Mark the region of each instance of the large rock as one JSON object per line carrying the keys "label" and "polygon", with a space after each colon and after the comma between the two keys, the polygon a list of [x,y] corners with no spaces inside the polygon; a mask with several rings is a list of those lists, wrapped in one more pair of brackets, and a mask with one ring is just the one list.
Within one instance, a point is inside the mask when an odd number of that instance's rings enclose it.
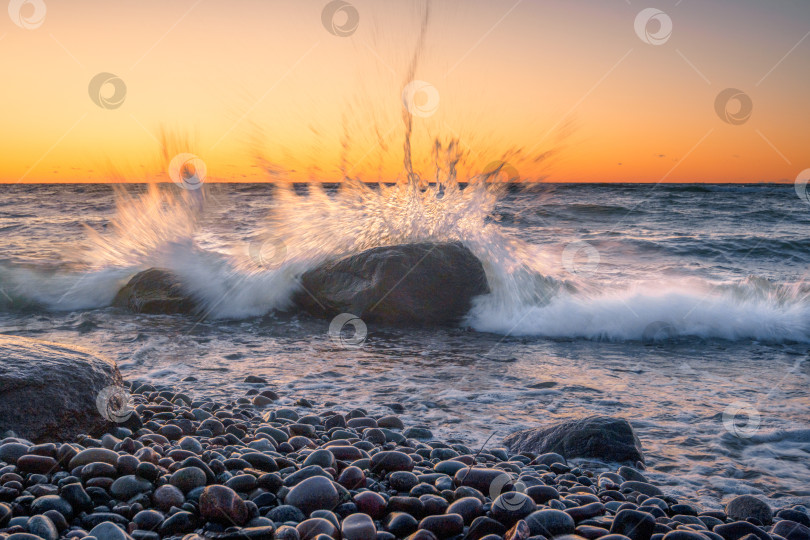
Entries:
{"label": "large rock", "polygon": [[0,334],[0,436],[9,429],[18,436],[36,442],[67,440],[81,433],[98,433],[113,425],[98,411],[97,398],[103,389],[110,386],[123,386],[122,378],[115,363],[85,350],[49,342]]}
{"label": "large rock", "polygon": [[583,419],[564,422],[545,428],[537,428],[516,432],[506,437],[503,442],[512,451],[517,453],[526,451],[541,454],[552,452],[560,454],[567,458],[592,458],[610,462],[644,462],[641,444],[629,423],[625,420],[603,416],[592,416]]}
{"label": "large rock", "polygon": [[482,264],[470,251],[459,243],[420,243],[374,248],[336,261],[328,262],[304,273],[301,278],[301,291],[294,296],[294,303],[315,316],[327,318],[343,313],[350,313],[366,322],[389,324],[432,325],[456,323],[469,311],[473,297],[488,293],[489,288]]}
{"label": "large rock", "polygon": [[135,275],[116,295],[112,305],[138,313],[157,314],[193,313],[197,307],[195,301],[184,290],[179,278],[170,271],[157,268],[151,268]]}

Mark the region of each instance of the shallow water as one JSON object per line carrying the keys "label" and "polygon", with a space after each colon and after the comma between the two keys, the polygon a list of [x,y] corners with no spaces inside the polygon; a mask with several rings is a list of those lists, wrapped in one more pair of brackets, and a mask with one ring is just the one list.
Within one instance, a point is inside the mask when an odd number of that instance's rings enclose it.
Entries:
{"label": "shallow water", "polygon": [[[629,418],[642,440],[651,477],[674,495],[697,496],[709,508],[741,492],[765,493],[777,506],[810,493],[809,307],[804,276],[810,256],[810,205],[796,197],[792,186],[639,186],[547,185],[508,194],[496,202],[484,193],[466,200],[452,193],[438,210],[397,194],[342,195],[332,191],[307,199],[259,185],[215,185],[204,199],[181,205],[168,187],[166,197],[140,196],[144,187],[129,187],[132,197],[120,204],[109,186],[0,186],[0,230],[4,234],[0,266],[0,327],[4,332],[85,346],[114,358],[127,378],[183,386],[194,394],[228,397],[246,391],[245,375],[262,375],[291,402],[298,397],[383,412],[385,403],[402,403],[408,420],[429,425],[436,435],[479,445],[495,431],[492,444],[514,429],[596,413]],[[345,348],[327,336],[329,322],[279,310],[295,286],[295,274],[334,252],[348,253],[377,244],[422,239],[461,239],[484,261],[494,293],[479,300],[462,328],[398,329],[371,327],[361,348]],[[209,304],[210,318],[132,315],[107,307],[119,286],[138,270],[155,265],[172,267]],[[270,231],[284,238],[285,255],[279,264],[256,265],[252,240]],[[387,216],[384,202],[397,201]]]}

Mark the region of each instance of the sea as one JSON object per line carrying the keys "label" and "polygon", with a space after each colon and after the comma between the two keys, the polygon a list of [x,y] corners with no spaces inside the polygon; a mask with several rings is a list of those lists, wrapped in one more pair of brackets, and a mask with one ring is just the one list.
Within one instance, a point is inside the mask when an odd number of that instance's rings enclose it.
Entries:
{"label": "sea", "polygon": [[[358,406],[379,414],[399,403],[405,423],[428,426],[438,438],[494,447],[512,431],[595,415],[625,418],[633,425],[645,451],[647,476],[667,493],[716,509],[737,493],[759,494],[778,507],[810,499],[810,285],[810,202],[795,185],[661,184],[551,184],[504,185],[482,182],[367,184],[351,180],[341,185],[255,184],[156,185],[66,184],[0,185],[0,332],[84,347],[116,361],[125,379],[177,387],[194,396],[234,399],[253,387],[243,381],[249,374],[265,378],[288,405],[301,398],[347,411]],[[492,292],[476,299],[462,323],[452,327],[388,327],[365,324],[334,328],[335,321],[315,319],[290,307],[300,274],[318,264],[375,247],[418,241],[461,241],[482,261]],[[196,315],[135,315],[111,306],[115,294],[135,273],[151,267],[170,269],[202,307]]]}

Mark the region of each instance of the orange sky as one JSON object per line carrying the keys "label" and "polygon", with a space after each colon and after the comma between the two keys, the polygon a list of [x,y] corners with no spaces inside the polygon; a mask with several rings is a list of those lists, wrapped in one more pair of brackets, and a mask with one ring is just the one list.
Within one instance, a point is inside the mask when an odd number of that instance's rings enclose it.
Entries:
{"label": "orange sky", "polygon": [[[195,154],[205,162],[209,181],[264,181],[281,176],[295,180],[338,180],[345,173],[369,181],[403,177],[403,88],[413,78],[431,86],[413,95],[413,154],[418,173],[430,174],[432,141],[457,138],[463,152],[462,175],[478,173],[494,161],[507,160],[523,179],[557,181],[713,181],[791,181],[810,164],[810,3],[805,0],[676,0],[659,2],[651,13],[637,0],[433,0],[414,76],[408,76],[425,7],[422,1],[355,0],[340,5],[321,0],[191,0],[120,2],[77,0],[11,0],[8,14],[0,17],[0,67],[3,71],[0,182],[133,181],[168,178],[169,159],[181,151]],[[717,113],[716,98],[727,88],[739,89],[753,106],[750,117],[729,124]],[[89,85],[99,73],[112,73],[126,88],[99,83],[92,100]],[[720,113],[736,116],[741,102],[732,98]],[[328,29],[322,13],[330,7],[338,8]]]}

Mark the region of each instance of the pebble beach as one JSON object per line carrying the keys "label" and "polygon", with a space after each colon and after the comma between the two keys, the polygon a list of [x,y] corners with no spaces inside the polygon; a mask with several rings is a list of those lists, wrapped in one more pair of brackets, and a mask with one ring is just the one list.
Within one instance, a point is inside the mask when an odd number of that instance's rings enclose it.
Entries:
{"label": "pebble beach", "polygon": [[232,401],[194,400],[188,394],[147,384],[127,384],[127,404],[117,404],[120,414],[108,432],[97,438],[81,435],[73,442],[36,444],[10,435],[0,441],[0,537],[4,540],[66,539],[111,540],[205,539],[354,540],[511,539],[699,540],[810,539],[810,512],[802,504],[776,510],[758,498],[746,494],[729,500],[724,510],[704,510],[692,501],[675,499],[648,481],[642,470],[627,466],[589,469],[558,454],[511,453],[494,442],[479,449],[435,438],[428,426],[406,426],[396,414],[370,416],[364,409],[343,410],[338,403],[316,405],[301,397],[291,406],[276,406],[279,396],[257,377],[246,394]]}

